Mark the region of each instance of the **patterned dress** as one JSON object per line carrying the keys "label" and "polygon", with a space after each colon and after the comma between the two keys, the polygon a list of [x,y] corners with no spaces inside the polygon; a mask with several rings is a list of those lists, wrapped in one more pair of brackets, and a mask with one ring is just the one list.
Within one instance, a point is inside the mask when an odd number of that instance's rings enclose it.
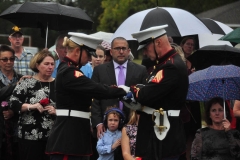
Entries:
{"label": "patterned dress", "polygon": [[55,102],[54,87],[55,80],[51,82],[41,82],[33,78],[26,78],[26,79],[22,81],[16,86],[10,99],[11,108],[14,110],[15,114],[20,113],[18,124],[19,126],[18,137],[23,139],[30,140],[45,140],[49,137],[50,131],[53,125],[55,117],[51,115],[48,114],[47,111],[41,113],[37,110],[32,110],[24,112],[20,112],[22,105],[22,104],[27,103],[33,104],[37,103],[41,100],[47,98],[49,98],[50,104],[48,105],[52,105],[55,106]]}
{"label": "patterned dress", "polygon": [[215,130],[211,128],[207,127],[198,130],[195,136],[195,138],[192,144],[191,155],[191,159],[194,160],[236,160],[240,159],[240,135],[239,131],[235,130],[230,130],[226,132],[223,130]]}
{"label": "patterned dress", "polygon": [[129,138],[130,151],[132,156],[135,157],[136,140],[137,130],[138,126],[137,128],[137,125],[126,125],[125,128],[126,128],[126,132]]}

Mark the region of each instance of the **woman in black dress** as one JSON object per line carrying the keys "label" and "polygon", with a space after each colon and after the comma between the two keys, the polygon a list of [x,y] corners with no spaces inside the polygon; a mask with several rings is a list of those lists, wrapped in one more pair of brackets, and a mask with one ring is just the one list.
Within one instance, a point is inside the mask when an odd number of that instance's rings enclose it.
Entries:
{"label": "woman in black dress", "polygon": [[55,79],[51,77],[51,75],[54,69],[54,58],[49,51],[44,50],[39,52],[34,56],[30,62],[30,67],[36,74],[31,78],[27,78],[19,82],[14,90],[10,100],[11,107],[15,114],[19,114],[18,128],[19,148],[20,160],[46,160],[49,158],[45,154],[45,149],[46,145],[55,117],[56,113],[55,108],[55,97],[54,88]]}
{"label": "woman in black dress", "polygon": [[231,129],[231,125],[230,122],[231,120],[228,106],[226,106],[226,119],[224,119],[224,115],[223,100],[222,98],[212,98],[207,104],[205,111],[205,120],[208,126],[209,127],[199,129],[196,134],[194,140],[192,144],[191,153],[191,159],[194,160],[234,160],[240,158],[240,132],[234,129]]}

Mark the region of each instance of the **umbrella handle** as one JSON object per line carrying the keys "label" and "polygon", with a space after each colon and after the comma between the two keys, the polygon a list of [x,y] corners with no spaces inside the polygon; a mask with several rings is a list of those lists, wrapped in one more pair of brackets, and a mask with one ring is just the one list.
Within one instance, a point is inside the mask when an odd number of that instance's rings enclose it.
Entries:
{"label": "umbrella handle", "polygon": [[225,100],[223,99],[224,111],[224,119],[226,119],[226,115],[225,104]]}
{"label": "umbrella handle", "polygon": [[224,119],[226,119],[226,115],[225,104],[225,93],[224,95],[225,88],[225,84],[223,83],[225,83],[224,79],[222,79],[223,89],[223,100],[224,114]]}
{"label": "umbrella handle", "polygon": [[48,32],[48,24],[47,22],[46,35],[46,39],[45,48],[47,48],[47,44]]}

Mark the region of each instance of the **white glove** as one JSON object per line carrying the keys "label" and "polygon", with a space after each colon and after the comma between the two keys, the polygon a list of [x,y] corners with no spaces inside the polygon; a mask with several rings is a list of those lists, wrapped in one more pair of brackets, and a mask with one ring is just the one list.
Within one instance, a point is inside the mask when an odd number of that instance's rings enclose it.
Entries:
{"label": "white glove", "polygon": [[123,85],[119,85],[118,88],[122,88],[127,94],[130,90],[130,87]]}

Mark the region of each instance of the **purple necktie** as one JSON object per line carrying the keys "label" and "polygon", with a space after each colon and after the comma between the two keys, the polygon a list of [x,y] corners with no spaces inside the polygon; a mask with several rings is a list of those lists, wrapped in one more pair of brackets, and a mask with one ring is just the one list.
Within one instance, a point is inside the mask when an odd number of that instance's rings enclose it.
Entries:
{"label": "purple necktie", "polygon": [[[124,70],[124,66],[119,65],[118,68],[119,68],[118,81],[118,86],[121,85],[125,85],[125,79]],[[119,107],[122,111],[123,108],[123,104],[120,100],[119,102]]]}

